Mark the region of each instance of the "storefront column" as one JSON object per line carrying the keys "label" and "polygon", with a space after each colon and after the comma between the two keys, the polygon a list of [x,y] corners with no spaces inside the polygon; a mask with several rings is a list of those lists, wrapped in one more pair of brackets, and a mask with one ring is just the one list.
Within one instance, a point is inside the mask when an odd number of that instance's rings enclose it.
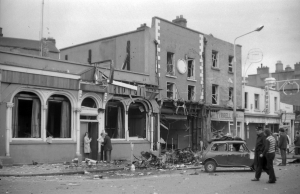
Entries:
{"label": "storefront column", "polygon": [[45,141],[46,141],[47,136],[46,129],[46,124],[47,126],[46,120],[46,116],[48,107],[47,105],[43,105],[42,111],[41,126],[41,130],[42,128],[41,132],[41,136],[44,142]]}
{"label": "storefront column", "polygon": [[160,154],[161,153],[160,146],[161,145],[160,142],[160,114],[156,114],[157,116],[157,120],[156,118],[157,124],[156,122],[157,126],[157,150],[159,153]]}
{"label": "storefront column", "polygon": [[80,115],[81,109],[79,108],[77,109],[75,109],[76,115],[76,136],[77,140],[76,149],[76,155],[81,162],[80,146]]}
{"label": "storefront column", "polygon": [[150,119],[150,143],[151,141],[150,146],[150,151],[153,151],[153,138],[154,140],[153,136],[154,138],[153,133],[154,133],[153,128],[154,127],[153,124],[154,124],[153,121],[153,114],[149,113],[148,112]]}
{"label": "storefront column", "polygon": [[12,130],[11,132],[12,120],[12,109],[14,105],[14,103],[7,102],[9,103],[7,103],[6,120],[6,148],[5,155],[8,157],[10,157],[10,146],[11,134]]}
{"label": "storefront column", "polygon": [[125,137],[127,141],[129,141],[129,137],[128,122],[128,113],[129,112],[125,111],[125,118],[124,122],[125,128],[125,133],[126,137]]}

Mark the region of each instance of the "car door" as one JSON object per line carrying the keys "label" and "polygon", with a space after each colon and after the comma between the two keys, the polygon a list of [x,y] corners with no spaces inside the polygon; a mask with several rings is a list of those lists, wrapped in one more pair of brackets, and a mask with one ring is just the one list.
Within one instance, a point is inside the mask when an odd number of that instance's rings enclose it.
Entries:
{"label": "car door", "polygon": [[210,153],[211,155],[210,157],[214,159],[217,163],[218,165],[222,166],[226,166],[228,165],[228,161],[227,157],[228,153],[228,147],[226,143],[222,143],[216,142],[212,145]]}
{"label": "car door", "polygon": [[228,153],[228,165],[233,166],[249,166],[251,165],[253,160],[250,159],[250,152],[247,148],[244,143],[240,142],[236,142],[232,143],[228,143],[229,150]]}

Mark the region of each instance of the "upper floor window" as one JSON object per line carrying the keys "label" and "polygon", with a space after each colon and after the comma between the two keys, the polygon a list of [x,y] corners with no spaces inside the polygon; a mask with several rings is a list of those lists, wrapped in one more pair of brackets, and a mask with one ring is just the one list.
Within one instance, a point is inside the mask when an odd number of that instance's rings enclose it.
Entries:
{"label": "upper floor window", "polygon": [[212,67],[218,68],[219,67],[218,60],[218,52],[216,51],[212,51]]}
{"label": "upper floor window", "polygon": [[187,77],[190,79],[195,79],[195,64],[194,59],[190,59],[189,57],[188,62],[188,73]]}
{"label": "upper floor window", "polygon": [[88,63],[91,64],[92,62],[92,50],[90,48],[88,51]]}
{"label": "upper floor window", "polygon": [[233,88],[231,86],[229,89],[229,100],[233,101]]}
{"label": "upper floor window", "polygon": [[65,60],[68,60],[68,55],[65,55]]}
{"label": "upper floor window", "polygon": [[248,107],[248,92],[245,92],[244,95],[244,108],[247,109]]}
{"label": "upper floor window", "polygon": [[274,97],[274,111],[277,111],[278,110],[277,106],[278,107],[277,97]]}
{"label": "upper floor window", "polygon": [[167,98],[174,99],[175,97],[175,90],[174,83],[167,82]]}
{"label": "upper floor window", "polygon": [[12,137],[15,138],[41,138],[41,103],[39,98],[36,94],[29,92],[20,92],[14,97],[13,101],[14,105],[12,109]]}
{"label": "upper floor window", "polygon": [[174,57],[174,53],[168,52],[167,53],[167,75],[175,75],[175,70]]}
{"label": "upper floor window", "polygon": [[188,89],[188,100],[194,101],[195,99],[195,86],[190,86],[189,84]]}
{"label": "upper floor window", "polygon": [[254,94],[254,108],[257,110],[259,110],[259,94]]}
{"label": "upper floor window", "polygon": [[228,66],[228,70],[229,72],[233,72],[233,56],[229,56],[228,60],[229,60]]}
{"label": "upper floor window", "polygon": [[213,104],[217,105],[219,101],[218,96],[218,91],[219,93],[218,89],[218,85],[212,85],[212,104]]}
{"label": "upper floor window", "polygon": [[130,71],[131,67],[130,69],[130,41],[127,41],[126,51],[126,55],[125,60],[122,66],[122,70],[126,70]]}

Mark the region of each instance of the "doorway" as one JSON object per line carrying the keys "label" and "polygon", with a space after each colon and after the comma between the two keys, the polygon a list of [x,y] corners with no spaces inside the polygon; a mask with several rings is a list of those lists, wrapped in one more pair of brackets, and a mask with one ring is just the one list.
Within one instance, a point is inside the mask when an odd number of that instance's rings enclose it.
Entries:
{"label": "doorway", "polygon": [[[87,157],[91,159],[96,160],[97,160],[98,154],[98,142],[97,140],[99,136],[98,127],[98,122],[81,122],[80,125],[80,132],[81,142],[82,140],[80,151],[81,149],[81,153],[84,158]],[[90,133],[89,134],[89,138],[93,138],[92,139],[91,143],[90,141],[91,153],[87,156],[84,153],[84,137],[86,132]]]}

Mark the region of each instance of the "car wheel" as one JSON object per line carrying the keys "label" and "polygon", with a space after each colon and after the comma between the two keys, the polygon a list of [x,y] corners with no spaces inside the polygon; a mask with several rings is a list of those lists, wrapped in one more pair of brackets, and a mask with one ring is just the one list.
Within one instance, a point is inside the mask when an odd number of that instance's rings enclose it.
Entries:
{"label": "car wheel", "polygon": [[216,169],[216,163],[213,161],[207,161],[205,164],[205,170],[206,172],[210,172],[210,173],[215,171]]}

